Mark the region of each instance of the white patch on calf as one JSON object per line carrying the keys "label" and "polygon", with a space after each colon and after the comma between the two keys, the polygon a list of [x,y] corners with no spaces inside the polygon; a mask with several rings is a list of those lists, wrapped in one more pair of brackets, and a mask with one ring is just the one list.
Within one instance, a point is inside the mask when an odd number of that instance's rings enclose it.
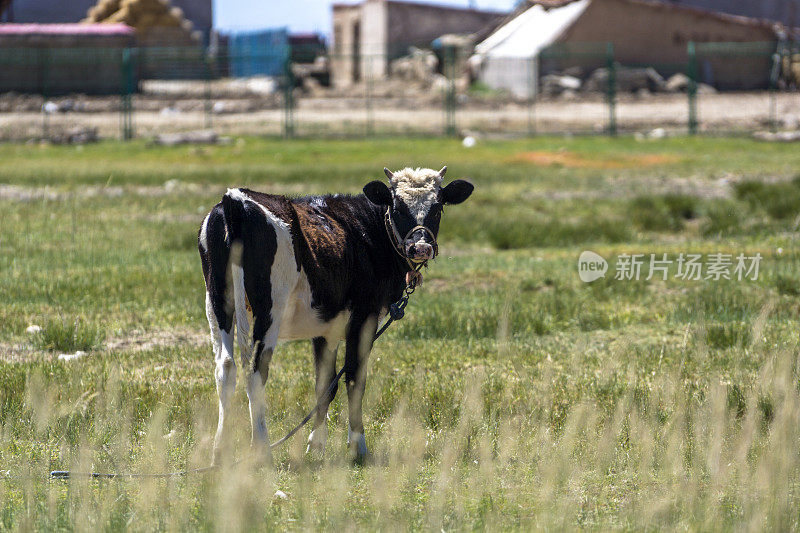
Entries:
{"label": "white patch on calf", "polygon": [[210,216],[210,213],[206,215],[203,221],[199,237],[199,241],[201,245],[204,250],[208,250],[207,237],[207,227]]}
{"label": "white patch on calf", "polygon": [[228,196],[232,199],[241,202],[252,202],[253,200],[248,196],[239,188],[229,188],[226,192],[226,196]]}
{"label": "white patch on calf", "polygon": [[[227,194],[231,199],[241,202],[250,202],[259,207],[276,234],[276,247],[274,260],[269,275],[272,305],[270,312],[272,323],[262,340],[263,349],[274,349],[277,343],[279,331],[289,295],[296,285],[299,275],[297,271],[291,232],[288,225],[265,207],[255,201],[239,189],[228,189]],[[241,267],[236,265],[241,264],[240,256],[234,258],[234,254],[241,255],[241,250],[232,249],[232,269],[234,289],[237,330],[237,337],[244,358],[248,361],[252,358],[252,333],[247,310],[244,286],[244,275]]]}
{"label": "white patch on calf", "polygon": [[278,336],[282,341],[307,339],[317,337],[324,337],[333,344],[344,338],[350,315],[349,310],[343,310],[328,322],[323,322],[319,317],[317,310],[312,307],[312,296],[309,282],[305,271],[301,271],[299,277],[290,296],[281,321],[282,326]]}
{"label": "white patch on calf", "polygon": [[439,172],[432,169],[420,169],[405,168],[393,173],[390,183],[396,197],[400,198],[407,206],[419,225],[422,224],[432,205],[436,202],[441,185],[442,178]]}
{"label": "white patch on calf", "polygon": [[221,331],[217,322],[216,316],[213,310],[210,294],[206,291],[205,307],[206,305],[206,314],[209,324],[211,332],[212,346],[215,357],[220,353],[221,347],[221,340],[220,331]]}

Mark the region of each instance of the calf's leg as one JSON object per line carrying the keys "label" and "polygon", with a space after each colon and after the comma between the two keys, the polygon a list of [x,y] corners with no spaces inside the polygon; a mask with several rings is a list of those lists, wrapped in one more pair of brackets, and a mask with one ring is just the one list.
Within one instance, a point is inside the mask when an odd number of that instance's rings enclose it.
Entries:
{"label": "calf's leg", "polygon": [[[267,423],[265,386],[269,375],[269,367],[278,339],[280,324],[292,289],[297,282],[298,273],[288,232],[282,230],[276,231],[275,226],[267,224],[256,235],[245,235],[241,253],[241,266],[232,267],[235,290],[236,318],[242,356],[251,421],[253,451],[267,461],[271,461]],[[248,318],[245,302],[249,303],[252,310],[253,322],[252,331],[249,330]],[[242,324],[246,325],[248,335],[242,335]]]}
{"label": "calf's leg", "polygon": [[376,331],[377,321],[375,315],[354,315],[349,326],[346,339],[345,370],[345,375],[348,398],[348,417],[349,421],[348,444],[351,453],[356,461],[364,461],[369,454],[366,442],[363,423],[362,404],[366,381],[367,362]]}
{"label": "calf's leg", "polygon": [[[267,462],[271,462],[271,457],[267,424],[267,411],[265,386],[269,375],[269,367],[278,339],[279,321],[283,314],[288,295],[286,290],[265,291],[264,287],[257,288],[251,286],[255,281],[249,283],[245,273],[245,286],[247,290],[247,297],[252,309],[253,319],[252,332],[245,344],[241,345],[242,365],[245,370],[246,388],[248,398],[252,432],[251,447],[255,454],[264,458]],[[239,318],[241,314],[237,308],[237,328],[241,327]],[[234,280],[240,275],[234,268]]]}
{"label": "calf's leg", "polygon": [[214,314],[210,296],[207,294],[206,301],[207,317],[210,325],[215,362],[215,378],[219,401],[218,427],[215,435],[213,451],[213,464],[220,464],[225,423],[231,400],[234,394],[236,381],[236,366],[233,357],[233,330],[226,331],[220,327]]}
{"label": "calf's leg", "polygon": [[338,382],[326,397],[326,394],[335,375],[335,367],[338,342],[329,341],[322,337],[318,337],[313,340],[315,371],[316,377],[315,394],[319,407],[316,412],[313,429],[308,440],[307,453],[313,452],[322,454],[325,448],[328,434],[327,419],[328,408],[338,389]]}

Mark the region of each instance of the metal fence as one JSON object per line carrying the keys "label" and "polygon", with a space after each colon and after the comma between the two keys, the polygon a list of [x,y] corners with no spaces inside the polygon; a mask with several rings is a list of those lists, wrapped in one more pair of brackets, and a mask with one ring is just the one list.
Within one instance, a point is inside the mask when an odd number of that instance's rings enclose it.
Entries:
{"label": "metal fence", "polygon": [[[212,51],[196,48],[47,49],[0,49],[0,140],[42,139],[69,140],[72,131],[91,130],[103,138],[150,137],[162,133],[212,129],[221,134],[286,136],[473,135],[600,134],[636,133],[646,135],[748,132],[765,129],[796,128],[800,110],[800,47],[795,43],[688,43],[685,58],[671,63],[641,64],[624,60],[611,43],[582,43],[549,47],[531,58],[473,58],[449,46],[432,52],[415,50],[403,57],[358,53],[325,55],[306,63],[291,62],[297,51],[263,52],[250,45]],[[241,78],[242,65],[257,66],[265,73]]]}

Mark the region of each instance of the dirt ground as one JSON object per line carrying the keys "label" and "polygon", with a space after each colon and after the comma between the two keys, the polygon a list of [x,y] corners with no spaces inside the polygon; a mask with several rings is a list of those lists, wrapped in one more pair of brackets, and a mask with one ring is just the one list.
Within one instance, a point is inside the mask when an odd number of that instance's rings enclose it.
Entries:
{"label": "dirt ground", "polygon": [[[356,95],[348,98],[298,98],[294,114],[295,134],[302,135],[440,134],[445,131],[446,115],[441,103],[430,98],[417,101],[407,98],[365,98]],[[285,112],[278,98],[247,97],[214,99],[133,97],[133,124],[136,137],[150,137],[160,133],[212,128],[223,134],[246,135],[282,135]],[[463,135],[515,135],[533,133],[596,133],[605,131],[609,118],[609,108],[600,95],[573,99],[552,99],[539,101],[532,105],[510,102],[490,103],[466,99],[459,102],[455,117],[457,131]],[[61,110],[46,114],[40,111],[35,99],[25,98],[20,105],[0,106],[0,140],[20,141],[50,137],[56,132],[79,128],[97,128],[100,138],[119,138],[121,129],[120,100],[116,97],[91,98],[83,96],[51,100]],[[698,96],[697,111],[701,131],[710,132],[753,131],[769,126],[771,107],[769,92],[711,94]],[[622,95],[617,103],[616,118],[618,131],[649,133],[658,128],[671,132],[686,131],[689,115],[688,99],[682,94],[655,94],[642,97]],[[800,93],[778,93],[775,97],[775,116],[781,128],[796,129],[800,121]]]}

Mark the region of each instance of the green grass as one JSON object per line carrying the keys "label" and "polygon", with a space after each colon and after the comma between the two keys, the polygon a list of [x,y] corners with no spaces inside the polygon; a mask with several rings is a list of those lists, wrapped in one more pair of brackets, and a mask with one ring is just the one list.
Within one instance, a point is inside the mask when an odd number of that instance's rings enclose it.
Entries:
{"label": "green grass", "polygon": [[668,194],[661,196],[641,196],[634,199],[629,208],[630,215],[635,224],[644,231],[678,231],[682,230],[686,221],[698,218],[698,199],[692,196],[673,194]]}
{"label": "green grass", "polygon": [[737,198],[744,200],[754,209],[764,210],[771,217],[778,220],[789,219],[795,219],[800,213],[800,179],[796,178],[790,183],[785,182],[773,184],[765,183],[761,181],[745,181],[738,184],[735,189]]}
{"label": "green grass", "polygon": [[[0,527],[7,529],[166,529],[219,530],[286,529],[449,530],[612,529],[798,529],[800,516],[799,380],[800,268],[795,242],[800,152],[792,145],[755,143],[746,139],[668,139],[652,142],[599,138],[481,141],[470,150],[449,139],[380,139],[372,141],[283,141],[248,138],[228,146],[151,148],[139,143],[78,147],[0,146],[0,471]],[[249,420],[243,387],[236,388],[229,457],[243,460],[225,471],[164,480],[47,482],[45,473],[56,469],[155,472],[208,465],[217,415],[213,368],[195,234],[203,216],[229,186],[245,186],[276,193],[355,192],[389,167],[446,165],[449,178],[470,178],[477,187],[472,199],[446,209],[440,233],[441,255],[428,269],[403,318],[378,341],[371,356],[364,414],[373,464],[352,466],[346,452],[347,402],[343,389],[331,406],[330,435],[324,462],[304,457],[306,430],[276,452],[274,468],[258,468],[248,459]],[[674,264],[667,280],[614,280],[618,254],[762,254],[763,256],[758,281],[677,280]],[[312,355],[308,341],[278,347],[267,386],[270,436],[275,440],[293,426],[313,404]],[[610,260],[606,277],[588,285],[577,276],[577,257],[589,249]],[[85,358],[62,362],[59,352],[89,351]],[[540,164],[542,152],[560,155],[552,165]],[[37,336],[25,332],[32,323],[43,328]]]}
{"label": "green grass", "polygon": [[32,335],[35,347],[42,350],[69,352],[93,350],[101,341],[101,333],[96,326],[76,320],[71,322],[60,319],[50,319],[44,326],[40,326],[41,330]]}

